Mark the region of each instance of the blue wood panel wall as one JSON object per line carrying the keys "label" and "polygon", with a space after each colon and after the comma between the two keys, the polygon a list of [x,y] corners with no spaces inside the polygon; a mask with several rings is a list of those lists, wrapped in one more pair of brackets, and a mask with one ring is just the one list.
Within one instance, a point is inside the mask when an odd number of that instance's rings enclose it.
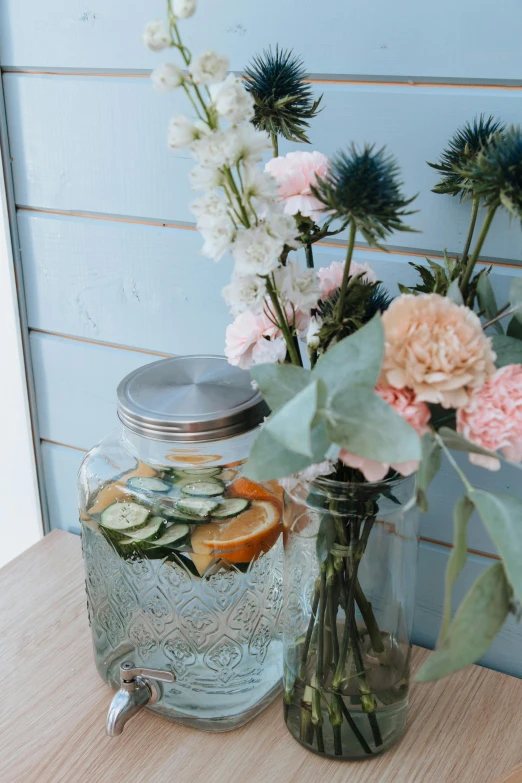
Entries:
{"label": "blue wood panel wall", "polygon": [[[185,152],[172,153],[165,147],[166,125],[170,114],[183,109],[179,96],[159,96],[152,91],[147,74],[162,59],[145,50],[140,39],[145,21],[163,15],[163,0],[91,3],[88,9],[81,0],[5,0],[0,6],[0,59],[5,96],[41,436],[46,487],[53,527],[77,531],[75,477],[86,450],[116,424],[115,391],[119,379],[136,367],[161,356],[195,352],[221,353],[228,312],[218,293],[230,276],[230,263],[214,264],[199,255],[201,240],[193,228],[187,177],[192,164]],[[312,17],[290,0],[247,3],[242,0],[200,0],[200,15],[186,24],[188,43],[198,49],[211,45],[229,54],[233,69],[240,71],[252,54],[270,44],[290,45],[305,56],[316,94],[324,93],[325,111],[314,121],[311,134],[314,147],[329,155],[349,141],[386,143],[399,160],[408,193],[420,192],[412,223],[419,233],[391,237],[389,253],[370,251],[358,240],[356,260],[369,261],[394,293],[398,281],[411,282],[415,277],[407,262],[462,249],[470,209],[430,193],[437,176],[424,161],[437,159],[443,144],[458,125],[481,112],[497,114],[507,122],[522,122],[522,51],[519,41],[522,7],[518,0],[497,0],[494,26],[473,0],[443,1],[431,6],[409,0],[357,4],[351,0],[330,0]],[[444,466],[431,492],[431,512],[423,518],[415,631],[418,642],[433,645],[440,623],[443,573],[451,547],[451,506],[462,490],[450,467]],[[499,218],[484,249],[484,259],[494,263],[493,284],[500,298],[506,296],[510,281],[522,264],[522,235],[519,225]],[[519,628],[510,620],[484,660],[487,665],[522,676],[522,640]],[[472,556],[455,589],[458,598],[495,557],[494,547],[476,518],[472,520],[469,539]],[[520,493],[515,473],[491,474],[467,468],[475,485]],[[343,257],[343,242],[316,248],[316,263],[325,265]]]}

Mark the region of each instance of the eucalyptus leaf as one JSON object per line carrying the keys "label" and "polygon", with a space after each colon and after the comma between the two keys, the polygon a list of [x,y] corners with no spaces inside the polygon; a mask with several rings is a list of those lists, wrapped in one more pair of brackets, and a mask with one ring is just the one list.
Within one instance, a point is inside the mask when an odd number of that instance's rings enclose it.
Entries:
{"label": "eucalyptus leaf", "polygon": [[268,364],[255,365],[251,368],[251,372],[272,412],[276,412],[284,405],[289,402],[312,381],[311,371],[291,364],[268,363]]}
{"label": "eucalyptus leaf", "polygon": [[[485,270],[479,275],[477,287],[477,295],[480,308],[485,314],[487,321],[495,318],[498,313],[498,308],[495,296],[489,276]],[[492,327],[500,334],[505,333],[500,322],[496,322]]]}
{"label": "eucalyptus leaf", "polygon": [[427,491],[430,484],[436,475],[440,467],[441,461],[441,448],[431,432],[427,432],[422,438],[421,443],[421,459],[417,475],[417,504],[420,510],[425,513],[428,513]]}
{"label": "eucalyptus leaf", "polygon": [[454,279],[451,283],[448,288],[446,296],[458,305],[463,305],[464,301],[461,293],[458,279]]}
{"label": "eucalyptus leaf", "polygon": [[459,670],[473,663],[485,654],[497,633],[501,630],[509,611],[512,594],[502,563],[498,562],[491,566],[477,579],[468,592],[460,606],[448,631],[438,649],[432,653],[417,675],[416,681],[428,681],[435,680]]}
{"label": "eucalyptus leaf", "polygon": [[451,597],[453,585],[456,579],[461,572],[467,560],[467,528],[469,520],[474,509],[474,504],[466,494],[456,502],[453,511],[454,533],[452,550],[447,565],[445,577],[445,595],[442,625],[440,635],[441,641],[446,635],[450,626],[451,616]]}
{"label": "eucalyptus leaf", "polygon": [[522,307],[522,276],[517,276],[511,281],[509,293],[509,299],[511,307]]}
{"label": "eucalyptus leaf", "polygon": [[389,464],[421,459],[420,439],[415,430],[384,401],[371,390],[356,388],[350,388],[339,393],[328,403],[327,420],[327,429],[330,439],[341,447],[361,457]]}
{"label": "eucalyptus leaf", "polygon": [[507,329],[507,334],[508,336],[522,341],[522,313],[517,311],[513,316],[509,322]]}
{"label": "eucalyptus leaf", "polygon": [[384,354],[384,332],[381,320],[380,314],[376,314],[368,323],[351,335],[343,339],[320,357],[312,373],[313,377],[321,379],[327,386],[329,395],[333,396],[338,390],[348,394],[347,388],[353,386],[364,386],[370,389],[374,388],[379,378]]}
{"label": "eucalyptus leaf", "polygon": [[496,547],[498,553],[502,559],[507,577],[513,589],[515,600],[522,601],[522,501],[512,495],[493,493],[475,489],[468,493],[478,512],[484,525]]}
{"label": "eucalyptus leaf", "polygon": [[330,446],[330,441],[327,435],[325,423],[323,422],[312,429],[311,435],[313,455],[309,457],[292,451],[275,439],[265,425],[260,430],[253,444],[244,472],[246,476],[256,481],[268,481],[284,477],[300,471],[313,464],[323,461]]}
{"label": "eucalyptus leaf", "polygon": [[334,519],[330,514],[326,514],[322,517],[316,540],[316,552],[318,561],[321,563],[325,561],[329,553],[331,548],[335,542],[336,534]]}
{"label": "eucalyptus leaf", "polygon": [[307,386],[269,418],[265,425],[265,429],[280,443],[291,451],[307,456],[312,456],[312,446],[311,437],[312,423],[316,416],[319,398],[320,388],[324,389],[323,381],[316,380]]}
{"label": "eucalyptus leaf", "polygon": [[522,364],[522,341],[513,337],[501,334],[493,336],[493,348],[497,355],[495,364],[498,368],[511,364]]}

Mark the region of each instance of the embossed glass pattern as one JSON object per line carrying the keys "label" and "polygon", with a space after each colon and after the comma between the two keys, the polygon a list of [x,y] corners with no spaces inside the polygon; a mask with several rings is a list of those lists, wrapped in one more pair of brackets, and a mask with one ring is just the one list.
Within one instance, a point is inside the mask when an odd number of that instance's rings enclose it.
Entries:
{"label": "embossed glass pattern", "polygon": [[[80,473],[80,510],[88,608],[96,663],[100,675],[115,688],[119,687],[120,664],[129,660],[136,666],[173,672],[175,683],[160,685],[161,698],[148,708],[163,716],[197,728],[220,731],[238,727],[262,710],[280,692],[282,671],[282,632],[279,621],[282,607],[283,548],[281,515],[282,501],[275,488],[256,485],[242,478],[242,466],[250,444],[250,434],[227,439],[224,449],[217,443],[198,445],[196,449],[146,439],[124,429],[113,432],[87,456]],[[188,499],[201,505],[201,517],[187,515],[183,522],[177,504]],[[172,544],[159,545],[178,530],[184,535]],[[229,513],[225,519],[213,519],[212,513]],[[226,537],[222,544],[211,540],[219,534]],[[123,518],[130,509],[136,518]],[[182,494],[186,489],[203,495]],[[255,511],[260,517],[259,530],[256,523]]]}

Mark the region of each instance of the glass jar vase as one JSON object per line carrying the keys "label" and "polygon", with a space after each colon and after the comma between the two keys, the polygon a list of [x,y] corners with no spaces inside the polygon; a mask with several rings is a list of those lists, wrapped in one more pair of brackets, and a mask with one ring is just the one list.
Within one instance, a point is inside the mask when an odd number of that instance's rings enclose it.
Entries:
{"label": "glass jar vase", "polygon": [[377,484],[352,484],[323,479],[299,484],[285,493],[284,508],[285,563],[284,574],[284,708],[286,724],[293,737],[308,749],[318,754],[340,759],[369,758],[390,748],[403,734],[407,719],[411,645],[418,547],[418,522],[414,499],[415,477],[397,477]]}
{"label": "glass jar vase", "polygon": [[127,377],[118,388],[119,414],[123,426],[107,436],[85,459],[80,472],[80,512],[88,605],[96,665],[102,678],[115,688],[120,688],[121,664],[169,673],[173,684],[154,683],[157,700],[151,699],[148,707],[158,714],[196,728],[221,731],[236,728],[255,716],[280,692],[282,672],[282,633],[278,627],[282,601],[282,494],[276,486],[258,485],[241,476],[258,425],[267,412],[260,394],[252,388],[249,374],[231,367],[219,357],[185,357],[150,364]]}

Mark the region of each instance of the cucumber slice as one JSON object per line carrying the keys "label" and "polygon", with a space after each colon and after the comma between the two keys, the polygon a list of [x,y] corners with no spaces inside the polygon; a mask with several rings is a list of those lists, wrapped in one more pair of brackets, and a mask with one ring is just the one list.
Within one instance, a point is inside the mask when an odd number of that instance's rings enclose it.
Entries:
{"label": "cucumber slice", "polygon": [[212,517],[215,519],[224,519],[236,516],[243,512],[248,508],[250,504],[248,500],[241,498],[229,498],[231,499],[226,499],[220,503],[216,509],[212,513]]}
{"label": "cucumber slice", "polygon": [[100,516],[100,525],[108,530],[117,531],[125,531],[135,529],[143,526],[149,516],[149,510],[142,506],[135,503],[125,502],[116,502],[104,510]]}
{"label": "cucumber slice", "polygon": [[169,546],[178,543],[187,536],[190,530],[189,526],[186,524],[176,524],[171,527],[158,538],[151,542],[152,546],[156,547]]}
{"label": "cucumber slice", "polygon": [[195,523],[208,521],[208,517],[200,517],[194,514],[187,514],[178,507],[179,498],[163,498],[160,503],[157,504],[157,511],[170,519],[183,522],[191,523]]}
{"label": "cucumber slice", "polygon": [[130,539],[136,542],[141,541],[151,541],[160,535],[165,525],[165,520],[161,517],[156,516],[150,519],[145,526],[133,531],[126,532],[126,536]]}
{"label": "cucumber slice", "polygon": [[132,489],[137,491],[156,492],[168,492],[171,487],[171,484],[157,478],[132,477],[127,482],[127,486]]}
{"label": "cucumber slice", "polygon": [[[210,478],[206,476],[199,477],[194,475],[195,476],[173,477],[176,479],[172,482],[172,486],[180,489],[186,486],[191,485],[207,482]],[[211,482],[213,480],[211,476]]]}
{"label": "cucumber slice", "polygon": [[201,468],[175,469],[175,473],[181,477],[190,476],[207,476],[205,477],[215,476],[221,472],[221,468],[217,467],[203,467]]}
{"label": "cucumber slice", "polygon": [[219,481],[214,479],[211,481],[201,481],[183,486],[181,490],[183,495],[198,497],[212,497],[222,495],[225,486]]}
{"label": "cucumber slice", "polygon": [[177,503],[177,511],[189,516],[190,517],[208,517],[219,506],[218,502],[207,499],[201,499],[193,497],[195,498],[181,498]]}

